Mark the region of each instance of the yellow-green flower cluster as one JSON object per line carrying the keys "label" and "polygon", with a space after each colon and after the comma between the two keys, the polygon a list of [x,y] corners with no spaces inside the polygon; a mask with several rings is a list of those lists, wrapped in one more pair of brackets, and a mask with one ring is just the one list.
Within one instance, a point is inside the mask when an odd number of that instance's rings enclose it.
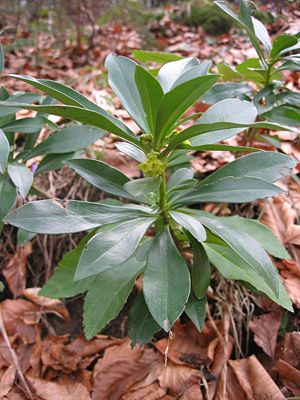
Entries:
{"label": "yellow-green flower cluster", "polygon": [[143,172],[146,177],[150,177],[159,176],[163,173],[167,165],[158,158],[159,154],[158,152],[152,152],[150,153],[149,153],[146,160],[142,163],[138,165],[138,168],[143,171]]}

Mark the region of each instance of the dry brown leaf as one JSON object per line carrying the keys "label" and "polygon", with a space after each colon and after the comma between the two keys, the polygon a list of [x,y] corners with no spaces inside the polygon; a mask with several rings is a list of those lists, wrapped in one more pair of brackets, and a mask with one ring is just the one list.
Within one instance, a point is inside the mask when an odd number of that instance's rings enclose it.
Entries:
{"label": "dry brown leaf", "polygon": [[300,396],[300,370],[292,366],[283,360],[279,359],[276,365],[276,369],[278,372],[282,381],[287,388],[288,389],[292,392],[294,396]]}
{"label": "dry brown leaf", "polygon": [[14,255],[10,260],[7,265],[6,264],[2,270],[2,273],[6,280],[9,288],[12,293],[15,297],[21,295],[23,290],[25,289],[26,279],[26,267],[27,257],[31,254],[32,250],[32,245],[30,241],[23,247],[18,247]]}
{"label": "dry brown leaf", "polygon": [[289,227],[293,225],[297,216],[296,212],[288,201],[286,197],[282,196],[277,196],[272,199],[269,199],[265,206],[263,214],[260,222],[268,226],[273,232],[278,239],[284,244],[288,242],[288,236],[287,232]]}
{"label": "dry brown leaf", "polygon": [[277,311],[264,314],[258,317],[255,317],[250,321],[249,326],[250,330],[254,333],[254,339],[255,343],[263,349],[266,354],[272,358],[274,358],[277,340],[278,333],[281,323],[281,312]]}
{"label": "dry brown leaf", "polygon": [[80,383],[64,384],[64,385],[42,379],[27,376],[27,379],[33,392],[43,400],[91,400],[89,393],[85,386]]}
{"label": "dry brown leaf", "polygon": [[228,361],[233,370],[239,383],[243,389],[246,395],[248,400],[265,400],[269,399],[276,400],[285,400],[285,397],[270,376],[263,367],[254,355],[253,355],[246,359],[233,361]]}
{"label": "dry brown leaf", "polygon": [[202,400],[203,398],[201,390],[199,384],[194,384],[185,390],[185,391],[179,398],[179,400]]}
{"label": "dry brown leaf", "polygon": [[7,332],[9,336],[15,338],[20,337],[24,343],[34,343],[36,338],[37,330],[37,324],[40,318],[40,308],[36,305],[28,301],[22,299],[18,299],[14,300],[7,299],[1,303],[2,315],[5,327]]}
{"label": "dry brown leaf", "polygon": [[[158,383],[156,382],[144,387],[143,387],[134,391],[132,391],[122,396],[122,400],[145,400],[143,399],[152,400],[157,400],[162,398],[166,393],[166,389],[160,387]],[[189,399],[192,400],[194,399]]]}
{"label": "dry brown leaf", "polygon": [[50,367],[56,370],[71,371],[77,371],[79,362],[81,359],[81,357],[73,351],[70,351],[66,345],[68,341],[68,336],[66,335],[64,336],[47,336],[42,342],[42,346],[41,359],[44,366]]}
{"label": "dry brown leaf", "polygon": [[123,394],[129,391],[129,390],[134,383],[141,380],[149,373],[150,365],[157,359],[157,355],[149,349],[143,349],[137,346],[131,349],[130,340],[126,338],[121,345],[113,346],[106,350],[103,357],[97,363],[94,368],[93,375],[93,383],[92,400],[119,400]]}
{"label": "dry brown leaf", "polygon": [[281,275],[283,279],[283,283],[294,305],[298,308],[300,308],[300,281],[299,277],[287,270],[281,270]]}
{"label": "dry brown leaf", "polygon": [[286,242],[291,243],[296,245],[300,245],[300,225],[290,225],[287,230],[286,235],[287,235]]}
{"label": "dry brown leaf", "polygon": [[298,369],[300,368],[300,332],[292,332],[290,333],[286,333],[283,340],[278,347],[278,349],[276,353],[276,357],[283,360],[287,362],[291,365]]}
{"label": "dry brown leaf", "polygon": [[15,380],[16,374],[16,369],[14,365],[10,365],[2,376],[1,378],[0,385],[0,397],[1,399],[8,394],[11,389],[13,386]]}
{"label": "dry brown leaf", "polygon": [[[159,341],[155,344],[156,348],[163,354],[167,351],[167,358],[177,364],[183,365],[185,364],[198,366],[209,357],[208,351],[210,343],[218,336],[211,326],[210,322],[206,322],[203,327],[202,331],[200,334],[192,323],[187,323],[182,325],[178,324],[175,325],[172,330],[172,339],[165,338]],[[216,323],[220,325],[218,321]]]}
{"label": "dry brown leaf", "polygon": [[41,307],[41,312],[48,313],[53,313],[60,317],[61,317],[66,320],[70,318],[69,313],[66,307],[62,301],[61,300],[53,299],[37,295],[40,290],[39,286],[32,288],[28,288],[22,291],[23,296],[30,300]]}

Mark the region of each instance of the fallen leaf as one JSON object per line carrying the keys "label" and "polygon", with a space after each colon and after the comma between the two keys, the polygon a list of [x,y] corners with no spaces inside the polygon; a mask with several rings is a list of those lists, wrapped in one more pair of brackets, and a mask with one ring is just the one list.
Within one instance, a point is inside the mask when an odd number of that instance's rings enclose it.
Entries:
{"label": "fallen leaf", "polygon": [[89,393],[85,386],[80,383],[76,383],[63,385],[53,382],[47,381],[42,379],[26,376],[27,379],[33,392],[43,400],[91,400]]}
{"label": "fallen leaf", "polygon": [[278,372],[282,381],[287,388],[288,389],[292,392],[294,396],[300,396],[300,371],[283,360],[279,359],[276,365],[276,369]]}
{"label": "fallen leaf", "polygon": [[1,271],[5,278],[7,282],[9,288],[13,295],[16,297],[22,294],[22,292],[25,288],[26,280],[26,264],[28,256],[32,253],[32,245],[30,241],[23,247],[18,247],[14,255],[4,267]]}
{"label": "fallen leaf", "polygon": [[3,399],[9,392],[13,386],[15,380],[16,374],[16,368],[13,366],[15,365],[10,365],[2,376],[0,382],[0,398],[2,398]]}
{"label": "fallen leaf", "polygon": [[300,308],[300,281],[299,277],[287,270],[281,270],[281,275],[283,279],[283,283],[294,305],[298,308]]}
{"label": "fallen leaf", "polygon": [[258,317],[255,317],[250,321],[249,326],[250,330],[254,333],[254,339],[255,343],[263,349],[266,354],[272,358],[274,358],[277,340],[278,333],[281,323],[281,312],[277,311],[264,314]]}
{"label": "fallen leaf", "polygon": [[166,389],[163,388],[156,382],[145,387],[132,391],[131,391],[123,396],[122,395],[122,400],[145,400],[143,399],[152,400],[157,400],[162,398],[166,393]]}
{"label": "fallen leaf", "polygon": [[246,359],[231,361],[229,363],[233,370],[239,383],[243,389],[246,395],[248,400],[265,400],[269,399],[276,400],[285,400],[285,396],[283,395],[278,387],[254,355],[253,355]]}

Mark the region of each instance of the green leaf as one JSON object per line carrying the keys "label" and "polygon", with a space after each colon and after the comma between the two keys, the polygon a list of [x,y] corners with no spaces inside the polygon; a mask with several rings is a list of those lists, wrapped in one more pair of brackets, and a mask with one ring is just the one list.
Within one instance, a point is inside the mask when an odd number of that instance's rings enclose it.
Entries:
{"label": "green leaf", "polygon": [[214,234],[219,237],[253,269],[271,289],[277,297],[279,292],[278,285],[278,279],[277,272],[269,257],[265,251],[256,240],[245,232],[232,226],[224,221],[221,221],[213,217],[201,216],[201,212],[195,212],[193,209],[193,214],[198,214],[201,222]]}
{"label": "green leaf", "polygon": [[[192,178],[193,180],[194,173],[192,169],[186,168],[180,168],[175,171],[170,177],[167,183],[167,188],[168,192],[177,188],[181,187],[187,183],[191,183]],[[195,182],[197,182],[196,179]]]}
{"label": "green leaf", "polygon": [[251,58],[241,63],[236,66],[236,70],[244,77],[244,80],[252,81],[256,83],[261,86],[264,85],[265,79],[265,75],[266,71],[265,70],[261,68],[260,60],[257,58]]}
{"label": "green leaf", "polygon": [[190,57],[188,58],[182,58],[182,59],[169,62],[161,67],[158,73],[157,77],[165,93],[170,91],[178,78],[187,71],[194,67],[198,66],[200,64],[197,58]]}
{"label": "green leaf", "polygon": [[33,181],[33,174],[24,164],[18,163],[9,163],[8,166],[8,172],[9,176],[23,198],[25,198],[27,195],[32,185]]}
{"label": "green leaf", "polygon": [[217,64],[217,68],[220,75],[222,75],[222,80],[226,81],[239,80],[241,79],[241,75],[230,66],[224,63],[220,63],[222,64]]}
{"label": "green leaf", "polygon": [[106,134],[104,130],[79,125],[77,126],[73,126],[61,129],[62,130],[57,131],[43,141],[34,148],[32,150],[27,158],[31,158],[35,157],[39,155],[58,154],[71,152],[87,147]]}
{"label": "green leaf", "polygon": [[177,223],[182,226],[189,231],[192,236],[199,242],[202,242],[206,240],[206,233],[205,229],[198,219],[197,219],[192,216],[176,211],[170,211],[169,214],[174,220]]}
{"label": "green leaf", "polygon": [[105,67],[108,71],[108,80],[109,84],[122,103],[124,107],[143,132],[150,133],[146,115],[142,105],[141,97],[135,81],[135,73],[137,64],[132,60],[126,57],[109,54],[105,61]]}
{"label": "green leaf", "polygon": [[206,297],[202,297],[201,299],[197,299],[192,293],[185,307],[185,312],[192,321],[194,325],[195,325],[199,332],[201,332],[206,315],[206,310],[205,312],[206,304]]}
{"label": "green leaf", "polygon": [[39,295],[52,298],[69,298],[87,291],[95,279],[95,277],[91,277],[78,281],[74,281],[74,277],[77,265],[81,254],[87,242],[94,233],[94,232],[84,237],[76,248],[64,254],[63,258],[55,269],[54,273],[39,292]]}
{"label": "green leaf", "polygon": [[86,339],[90,339],[104,328],[108,322],[117,316],[123,307],[129,295],[133,288],[136,278],[142,271],[144,264],[133,258],[121,265],[117,266],[113,269],[102,273],[96,277],[89,289],[84,301],[84,316],[83,320]]}
{"label": "green leaf", "polygon": [[131,180],[125,175],[118,170],[101,161],[90,159],[72,159],[67,161],[64,163],[77,172],[77,173],[94,186],[106,192],[113,194],[113,195],[136,200],[134,196],[131,195],[122,187]]}
{"label": "green leaf", "polygon": [[6,136],[2,130],[0,128],[0,173],[3,175],[6,169],[9,153],[10,148],[8,140]]}
{"label": "green leaf", "polygon": [[3,49],[0,43],[0,75],[2,75],[4,67],[4,56]]}
{"label": "green leaf", "polygon": [[61,202],[54,200],[42,200],[28,203],[20,207],[6,218],[6,221],[13,225],[28,231],[44,234],[55,234],[77,232],[91,229],[103,225],[115,223],[153,215],[151,209],[146,207],[129,205],[117,206],[104,204],[70,200],[71,201]]}
{"label": "green leaf", "polygon": [[[242,203],[273,196],[277,194],[281,194],[285,193],[281,188],[265,180],[248,176],[238,177],[227,176],[218,180],[216,180],[210,183],[201,183],[201,186],[183,195],[179,200],[181,204],[204,202]],[[249,175],[252,172],[248,171]]]}
{"label": "green leaf", "polygon": [[132,143],[140,147],[139,139],[132,133],[126,125],[112,115],[105,111],[97,112],[78,107],[65,105],[59,105],[55,106],[51,105],[33,105],[20,103],[6,102],[0,102],[0,113],[1,111],[1,106],[7,107],[11,107],[15,110],[26,109],[63,117],[67,119],[74,120],[90,126],[101,128],[113,133],[127,141]]}
{"label": "green leaf", "polygon": [[[222,121],[236,123],[247,124],[255,122],[257,115],[256,107],[250,102],[237,99],[227,99],[219,102],[210,107],[195,124],[209,124]],[[202,134],[201,136],[193,138],[190,143],[194,146],[197,146],[206,144],[210,144],[206,138],[214,138],[214,143],[235,135],[245,130],[245,127],[230,129],[212,131],[206,135]]]}
{"label": "green leaf", "polygon": [[219,144],[210,144],[197,146],[193,146],[184,144],[179,148],[183,148],[188,149],[194,151],[220,151],[241,152],[255,152],[262,151],[261,149],[252,147],[242,146],[234,146]]}
{"label": "green leaf", "polygon": [[249,154],[239,158],[212,173],[202,181],[200,185],[214,182],[222,178],[231,177],[240,177],[251,176],[251,177],[263,179],[270,182],[275,182],[288,173],[289,169],[296,167],[296,161],[287,155],[276,152],[267,151],[269,152],[258,152]]}
{"label": "green leaf", "polygon": [[[8,96],[10,97],[4,100],[6,100],[5,102],[1,99],[3,102],[1,102],[0,107],[0,117],[6,117],[13,116],[18,110],[19,112],[22,108],[21,104],[26,103],[31,103],[39,101],[41,97],[40,95],[32,93],[26,93],[24,94]],[[13,103],[18,103],[19,107],[15,107],[10,104]]]}
{"label": "green leaf", "polygon": [[2,127],[3,130],[8,133],[12,133],[19,132],[27,134],[38,132],[47,124],[51,126],[51,127],[56,126],[56,125],[46,118],[41,116],[38,116],[34,118],[24,118],[17,120],[12,121],[5,124]]}
{"label": "green leaf", "polygon": [[238,98],[243,96],[252,92],[252,88],[245,83],[221,83],[214,86],[202,97],[201,101],[205,103],[212,104],[230,98]]}
{"label": "green leaf", "polygon": [[146,177],[148,178],[144,178],[133,180],[128,182],[124,185],[124,189],[130,194],[135,197],[142,197],[146,199],[145,201],[147,202],[147,196],[148,194],[153,192],[157,192],[160,186],[161,182],[161,178],[159,177]]}
{"label": "green leaf", "polygon": [[299,109],[293,107],[283,106],[277,106],[279,107],[274,107],[269,111],[267,112],[262,114],[263,117],[270,119],[270,120],[278,123],[287,125],[292,126],[300,126],[300,113]]}
{"label": "green leaf", "polygon": [[273,271],[273,275],[278,285],[278,296],[276,296],[264,279],[261,279],[261,275],[254,270],[248,262],[227,246],[223,246],[218,244],[209,243],[205,243],[204,246],[209,258],[212,263],[226,279],[231,279],[249,283],[260,292],[264,294],[272,300],[288,310],[293,312],[293,308],[290,300],[279,278],[277,271]]}
{"label": "green leaf", "polygon": [[180,254],[175,245],[168,229],[166,227],[163,232],[154,238],[145,269],[143,280],[143,288],[145,300],[152,315],[155,320],[165,331],[169,331],[174,323],[180,316],[188,299],[190,292],[190,275],[185,261]]}
{"label": "green leaf", "polygon": [[254,29],[254,31],[256,36],[263,45],[268,52],[270,52],[272,47],[272,45],[270,37],[268,32],[264,25],[263,26],[262,22],[257,19],[253,17],[252,18],[252,22]]}
{"label": "green leaf", "polygon": [[17,242],[19,246],[23,246],[36,236],[36,233],[29,232],[22,229],[18,229],[17,236]]}
{"label": "green leaf", "polygon": [[142,163],[145,161],[146,161],[146,156],[144,152],[142,150],[135,146],[129,143],[123,142],[119,142],[115,143],[115,147],[116,146],[118,150],[134,159],[139,162]]}
{"label": "green leaf", "polygon": [[37,168],[35,171],[35,175],[49,171],[50,171],[62,168],[64,166],[63,161],[68,160],[79,157],[81,155],[77,153],[79,152],[69,152],[71,153],[54,154],[50,154],[44,157],[40,163],[39,163]]}
{"label": "green leaf", "polygon": [[236,21],[243,26],[247,33],[251,42],[260,58],[265,63],[265,58],[258,41],[256,35],[253,24],[250,11],[244,0],[240,0],[240,17],[230,8],[227,5],[224,0],[213,1],[215,4]]}
{"label": "green leaf", "polygon": [[61,83],[52,80],[42,79],[38,79],[28,76],[22,75],[10,74],[9,76],[27,83],[49,95],[53,98],[67,105],[81,107],[98,112],[101,114],[105,111],[80,93],[73,89]]}
{"label": "green leaf", "polygon": [[136,297],[130,309],[128,316],[128,335],[132,341],[132,346],[138,343],[142,345],[149,343],[152,339],[154,334],[160,330],[160,327],[154,319],[149,311],[142,292],[140,292]]}
{"label": "green leaf", "polygon": [[[223,217],[226,219],[226,223],[238,228],[244,231],[256,239],[263,248],[270,254],[277,258],[290,259],[290,256],[281,243],[269,228],[258,221],[244,218],[237,216],[231,217]],[[223,220],[223,218],[219,219]]]}
{"label": "green leaf", "polygon": [[136,66],[135,71],[135,81],[141,100],[143,109],[146,116],[147,124],[153,136],[155,132],[156,121],[160,103],[163,97],[163,91],[158,81],[147,71],[140,66]]}
{"label": "green leaf", "polygon": [[8,176],[6,175],[1,175],[0,173],[0,221],[5,217],[14,205],[17,197],[17,193],[16,188],[12,183]]}
{"label": "green leaf", "polygon": [[137,50],[133,50],[132,54],[136,60],[143,62],[150,62],[162,64],[173,61],[176,61],[182,59],[182,57],[178,55],[166,52],[150,51]]}
{"label": "green leaf", "polygon": [[172,129],[174,125],[181,116],[186,111],[217,81],[218,77],[214,75],[207,75],[205,76],[201,76],[181,84],[165,94],[160,105],[157,118],[156,135],[158,142]]}
{"label": "green leaf", "polygon": [[197,299],[201,299],[206,293],[210,283],[211,279],[211,266],[208,258],[204,248],[202,245],[194,241],[192,243],[194,251],[194,255],[192,268],[191,273],[191,281],[193,292]]}
{"label": "green leaf", "polygon": [[270,57],[273,59],[277,58],[278,55],[286,49],[296,44],[297,44],[298,40],[296,36],[293,36],[285,34],[284,35],[280,35],[275,38],[270,54]]}
{"label": "green leaf", "polygon": [[134,254],[142,238],[155,219],[147,217],[149,218],[138,218],[118,224],[110,229],[95,235],[88,243],[80,258],[75,275],[75,279],[78,280],[100,273],[104,272],[124,263]]}

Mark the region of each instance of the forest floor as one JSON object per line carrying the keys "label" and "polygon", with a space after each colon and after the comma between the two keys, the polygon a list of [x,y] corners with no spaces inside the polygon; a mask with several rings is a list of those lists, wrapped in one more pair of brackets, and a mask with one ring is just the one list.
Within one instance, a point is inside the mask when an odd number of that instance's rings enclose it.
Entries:
{"label": "forest floor", "polygon": [[[52,300],[38,296],[38,290],[51,275],[54,268],[65,252],[73,247],[79,236],[39,236],[22,247],[16,245],[15,230],[9,226],[5,226],[0,243],[0,258],[1,276],[6,286],[0,294],[0,398],[11,400],[29,399],[46,400],[170,400],[174,399],[187,400],[215,399],[222,400],[278,400],[300,396],[300,191],[299,177],[300,163],[293,172],[295,178],[289,177],[280,183],[288,194],[263,202],[255,202],[243,205],[207,204],[204,209],[220,216],[239,215],[251,218],[261,217],[260,221],[270,227],[292,256],[290,260],[273,259],[296,309],[294,314],[283,311],[274,303],[248,291],[236,282],[226,282],[216,271],[208,293],[209,305],[203,330],[200,334],[188,320],[178,322],[170,336],[158,334],[149,346],[131,348],[129,339],[126,335],[126,310],[99,335],[90,341],[84,339],[81,325],[82,297],[77,297],[67,301]],[[108,53],[113,52],[128,56],[144,45],[137,29],[117,23],[111,23],[99,28],[94,41],[96,45],[90,51],[84,46],[79,50],[73,42],[66,43],[64,47],[55,48],[55,39],[45,32],[38,34],[37,46],[28,43],[21,47],[15,46],[10,34],[4,35],[2,43],[10,49],[6,54],[5,73],[16,73],[61,81],[86,95],[122,120],[134,130],[135,125],[107,87],[103,62]],[[183,55],[235,65],[256,54],[247,38],[237,31],[215,37],[206,36],[200,28],[192,28],[175,23],[167,14],[153,29],[158,49]],[[98,200],[100,195],[64,166],[61,170],[40,177],[40,186],[52,197],[62,198]],[[99,154],[108,163],[119,168],[131,178],[139,176],[135,162],[116,151],[113,137],[109,136],[95,143],[89,150],[91,154]],[[234,156],[228,152],[205,152],[199,154],[193,163],[194,172],[205,175],[232,160]],[[271,33],[291,32],[300,22],[300,11],[292,8],[273,26],[269,26]],[[275,132],[281,139],[281,151],[300,161],[300,147],[294,136],[286,132]],[[6,77],[3,85],[12,92],[28,90],[28,85]],[[287,87],[300,92],[300,77],[296,72],[284,76]],[[254,146],[269,150],[277,150],[266,143],[254,142]],[[204,104],[192,108],[191,113],[203,110]],[[18,117],[28,116],[29,112],[19,112]],[[232,143],[239,143],[240,138],[233,138]],[[18,35],[31,35],[25,30]],[[60,124],[62,120],[54,119]]]}

